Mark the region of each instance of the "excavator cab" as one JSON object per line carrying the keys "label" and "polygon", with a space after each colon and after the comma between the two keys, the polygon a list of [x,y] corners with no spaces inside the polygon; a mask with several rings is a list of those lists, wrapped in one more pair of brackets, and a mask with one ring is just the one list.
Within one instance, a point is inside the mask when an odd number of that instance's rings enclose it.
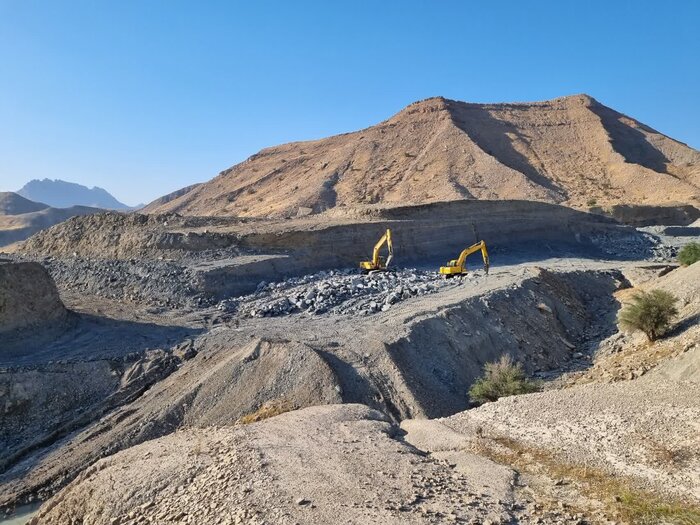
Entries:
{"label": "excavator cab", "polygon": [[[373,251],[372,260],[360,262],[360,268],[363,273],[372,273],[382,271],[386,271],[390,264],[393,257],[393,244],[391,234],[391,230],[387,229],[385,233],[374,246]],[[385,242],[387,246],[387,255],[386,257],[378,255]]]}
{"label": "excavator cab", "polygon": [[458,259],[450,260],[446,266],[440,267],[439,273],[449,278],[450,277],[458,275],[465,275],[467,272],[466,260],[469,255],[478,251],[481,251],[484,264],[485,273],[488,274],[489,268],[489,258],[485,243],[483,240],[463,250],[459,255]]}

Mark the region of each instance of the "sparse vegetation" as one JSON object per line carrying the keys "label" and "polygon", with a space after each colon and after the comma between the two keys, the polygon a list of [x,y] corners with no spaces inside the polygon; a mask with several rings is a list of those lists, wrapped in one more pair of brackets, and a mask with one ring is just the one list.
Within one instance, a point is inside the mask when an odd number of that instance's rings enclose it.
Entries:
{"label": "sparse vegetation", "polygon": [[620,311],[618,322],[622,328],[628,330],[639,330],[645,333],[649,341],[654,341],[667,332],[673,319],[678,313],[675,305],[677,298],[669,292],[659,289],[655,289],[648,292],[642,291],[636,293],[629,304]]}
{"label": "sparse vegetation", "polygon": [[565,462],[547,450],[537,448],[506,437],[498,436],[483,436],[476,448],[480,452],[497,462],[508,465],[520,471],[541,474],[543,469],[551,478],[572,480],[581,492],[603,503],[605,511],[626,523],[645,525],[663,523],[683,525],[700,523],[700,507],[671,497],[652,494],[637,487],[632,480],[619,476],[615,476],[599,469]]}
{"label": "sparse vegetation", "polygon": [[594,198],[589,198],[587,201],[587,206],[592,207],[596,206],[597,204],[597,200]]}
{"label": "sparse vegetation", "polygon": [[248,424],[264,420],[281,414],[287,412],[295,410],[299,408],[288,401],[281,399],[273,400],[265,403],[256,411],[241,417],[237,422],[240,424]]}
{"label": "sparse vegetation", "polygon": [[691,242],[685,246],[681,249],[678,255],[678,260],[681,264],[686,265],[690,265],[700,260],[700,243],[696,242]]}
{"label": "sparse vegetation", "polygon": [[515,363],[509,355],[505,355],[495,362],[487,363],[484,368],[484,375],[473,384],[469,391],[470,400],[474,403],[481,404],[499,399],[501,397],[535,392],[539,390],[539,384],[528,379],[519,363]]}

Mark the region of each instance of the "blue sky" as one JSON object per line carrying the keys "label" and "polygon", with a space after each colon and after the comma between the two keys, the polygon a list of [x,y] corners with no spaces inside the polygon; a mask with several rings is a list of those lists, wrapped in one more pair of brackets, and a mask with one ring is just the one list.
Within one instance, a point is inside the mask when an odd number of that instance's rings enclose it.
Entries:
{"label": "blue sky", "polygon": [[583,92],[697,149],[700,143],[700,1],[449,1],[273,1],[71,0],[0,0],[0,191],[18,190],[28,179],[50,177],[103,187],[128,204],[144,202],[191,183],[206,180],[266,146],[355,130],[381,121],[413,101],[435,95],[475,102],[530,101]]}

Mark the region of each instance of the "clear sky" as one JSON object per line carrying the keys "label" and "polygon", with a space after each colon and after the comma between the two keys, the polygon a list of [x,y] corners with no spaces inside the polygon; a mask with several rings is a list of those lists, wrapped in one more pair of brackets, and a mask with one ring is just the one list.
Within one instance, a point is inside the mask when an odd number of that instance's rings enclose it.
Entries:
{"label": "clear sky", "polygon": [[438,95],[471,102],[531,101],[584,92],[604,103],[696,148],[700,147],[700,0],[511,1],[443,0],[266,1],[88,0],[0,0],[0,191],[16,190],[32,178],[59,178],[91,186],[102,186],[128,205],[145,202],[183,186],[208,179],[266,146],[355,130],[381,121],[412,101]]}

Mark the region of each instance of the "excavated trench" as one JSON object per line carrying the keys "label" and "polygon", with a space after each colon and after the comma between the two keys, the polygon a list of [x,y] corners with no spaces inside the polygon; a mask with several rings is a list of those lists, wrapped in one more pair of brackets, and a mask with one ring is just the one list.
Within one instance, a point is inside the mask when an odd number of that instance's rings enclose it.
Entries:
{"label": "excavated trench", "polygon": [[483,373],[483,365],[507,354],[519,362],[530,375],[546,378],[554,377],[566,370],[584,368],[590,365],[590,357],[599,342],[617,331],[615,320],[618,304],[611,294],[616,290],[630,285],[618,271],[556,273],[542,270],[521,283],[442,308],[433,314],[409,322],[407,334],[395,340],[382,343],[397,373],[390,375],[399,378],[386,388],[387,406],[395,419],[445,417],[469,408],[467,392],[472,383]]}
{"label": "excavated trench", "polygon": [[[469,407],[467,391],[486,363],[508,353],[523,364],[528,373],[554,376],[568,368],[589,365],[584,351],[615,331],[614,318],[617,306],[611,292],[628,284],[617,271],[583,271],[562,273],[522,268],[470,289],[457,287],[429,296],[410,299],[390,311],[372,316],[292,316],[236,323],[197,336],[189,359],[166,371],[159,380],[109,408],[101,418],[51,443],[45,442],[26,453],[21,462],[0,473],[0,507],[50,495],[99,458],[181,428],[231,424],[268,402],[283,400],[296,407],[342,402],[359,402],[381,410],[393,419],[445,417]],[[139,370],[131,370],[128,381],[138,381]]]}

